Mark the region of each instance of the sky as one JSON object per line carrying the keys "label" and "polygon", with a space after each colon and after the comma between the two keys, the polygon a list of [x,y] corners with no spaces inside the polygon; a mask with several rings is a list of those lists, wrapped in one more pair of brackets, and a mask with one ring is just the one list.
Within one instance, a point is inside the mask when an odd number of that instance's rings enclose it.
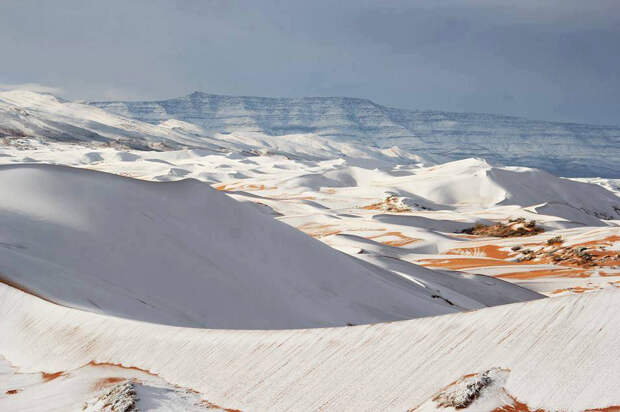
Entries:
{"label": "sky", "polygon": [[614,125],[620,125],[620,0],[426,0],[420,1],[374,0],[314,0],[310,1],[236,0],[57,0],[53,1],[1,0],[0,5],[0,89],[21,86],[54,93],[70,99],[101,100],[148,100],[175,97],[198,91],[221,94],[284,97],[317,96],[345,96],[367,98],[384,105],[410,109],[497,113],[538,119]]}

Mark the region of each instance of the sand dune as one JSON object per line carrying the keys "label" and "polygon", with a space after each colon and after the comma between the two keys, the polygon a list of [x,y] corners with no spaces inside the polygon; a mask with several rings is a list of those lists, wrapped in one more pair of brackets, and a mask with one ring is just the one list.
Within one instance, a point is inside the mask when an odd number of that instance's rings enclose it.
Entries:
{"label": "sand dune", "polygon": [[198,391],[211,402],[231,408],[246,410],[409,410],[422,406],[422,411],[439,407],[432,399],[444,388],[463,376],[498,368],[508,372],[482,392],[479,401],[474,401],[469,410],[491,410],[504,406],[508,394],[530,409],[579,411],[620,405],[620,395],[615,378],[620,360],[613,351],[620,339],[617,325],[620,312],[619,291],[607,291],[500,306],[472,312],[398,322],[352,327],[278,331],[238,331],[179,328],[138,322],[93,314],[48,303],[0,284],[0,326],[15,333],[0,335],[0,351],[23,372],[76,370],[92,362],[121,365],[147,371],[170,383]]}

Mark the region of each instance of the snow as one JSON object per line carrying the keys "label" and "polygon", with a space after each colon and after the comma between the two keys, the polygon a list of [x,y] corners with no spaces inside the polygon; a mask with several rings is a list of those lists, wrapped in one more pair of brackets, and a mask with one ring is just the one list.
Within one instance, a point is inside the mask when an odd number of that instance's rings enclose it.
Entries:
{"label": "snow", "polygon": [[569,124],[535,121],[511,117],[466,113],[416,112],[384,107],[363,99],[327,98],[279,99],[221,96],[196,93],[180,98],[156,102],[102,102],[87,104],[68,101],[46,94],[23,90],[0,91],[0,136],[20,137],[28,136],[43,140],[64,141],[118,145],[138,149],[201,148],[218,152],[230,150],[312,157],[325,160],[344,156],[358,161],[357,165],[414,164],[442,163],[474,157],[485,158],[495,165],[514,165],[534,167],[565,176],[586,176],[619,177],[616,162],[620,129],[615,127]]}
{"label": "snow", "polygon": [[[438,393],[432,399],[433,405],[443,409],[451,408],[458,409],[464,409],[475,404],[475,407],[480,407],[480,402],[479,398],[488,398],[488,393],[493,390],[498,391],[492,386],[498,386],[499,381],[505,381],[505,376],[509,371],[498,368],[494,368],[479,374],[462,378]],[[492,410],[505,404],[506,403],[500,403],[488,408],[487,410]],[[421,406],[421,410],[426,409]]]}
{"label": "snow", "polygon": [[[47,375],[40,372],[23,372],[0,357],[0,410],[19,411],[23,410],[36,411],[40,410],[65,412],[70,411],[95,411],[110,410],[105,408],[126,400],[131,405],[135,405],[139,411],[204,411],[207,406],[216,412],[224,410],[201,396],[197,392],[177,387],[150,373],[134,368],[128,368],[112,365],[90,363],[75,369],[60,371]],[[116,406],[116,411],[125,410]]]}
{"label": "snow", "polygon": [[424,404],[443,388],[463,376],[496,368],[510,370],[501,388],[532,409],[577,411],[620,405],[620,394],[616,389],[620,359],[612,349],[619,344],[620,291],[613,290],[532,301],[437,317],[350,327],[273,331],[240,331],[182,328],[138,322],[89,313],[49,303],[0,284],[0,328],[15,332],[0,335],[0,350],[21,372],[73,370],[92,361],[114,363],[146,370],[173,384],[202,392],[212,403],[242,410],[407,410]]}
{"label": "snow", "polygon": [[[344,325],[403,319],[454,312],[456,308],[434,297],[438,292],[420,287],[376,266],[363,265],[355,259],[340,253],[248,206],[240,203],[200,182],[189,180],[167,183],[149,183],[97,172],[47,165],[19,165],[0,168],[0,219],[5,230],[0,235],[0,271],[9,281],[22,285],[53,301],[98,312],[176,325],[227,328],[269,329]],[[505,283],[504,298],[489,300],[496,304],[536,298],[535,294]],[[468,278],[448,277],[445,281],[446,292],[467,290]],[[465,310],[485,306],[483,298],[478,300],[466,299]],[[417,266],[409,265],[415,275]],[[429,269],[418,268],[423,275]]]}
{"label": "snow", "polygon": [[[52,95],[23,90],[0,91],[0,137],[33,137],[45,141],[57,141],[80,142],[84,144],[100,144],[125,146],[142,149],[153,149],[186,145],[195,145],[200,141],[195,135],[166,126],[160,127],[116,115],[85,104],[70,102]],[[202,142],[201,147],[211,147],[208,142]]]}
{"label": "snow", "polygon": [[300,134],[311,135],[318,139],[326,137],[333,142],[359,143],[384,149],[399,148],[391,152],[414,154],[437,163],[475,157],[484,158],[495,164],[535,167],[562,176],[587,176],[620,177],[616,159],[620,158],[620,128],[616,127],[537,121],[507,116],[472,113],[455,113],[431,111],[412,111],[383,106],[368,100],[335,97],[275,98],[218,95],[196,92],[186,96],[159,101],[115,102],[95,102],[91,104],[117,114],[154,124],[171,119],[192,123],[202,128],[209,137],[219,133],[246,136],[254,133],[280,142],[295,141]]}
{"label": "snow", "polygon": [[[257,156],[238,153],[222,153],[193,149],[161,152],[92,148],[62,143],[36,144],[24,149],[12,146],[0,148],[0,163],[17,164],[28,162],[65,164],[76,167],[99,170],[145,180],[170,182],[190,178],[206,182],[226,191],[235,199],[253,205],[255,210],[301,230],[337,249],[357,257],[359,250],[374,250],[381,254],[416,264],[428,262],[428,258],[455,258],[445,252],[469,256],[490,244],[501,245],[507,250],[524,242],[519,239],[467,239],[453,234],[481,222],[485,224],[519,217],[535,221],[549,232],[531,239],[542,242],[557,235],[580,241],[591,241],[616,235],[620,220],[600,220],[605,215],[617,213],[618,196],[595,185],[575,182],[526,168],[496,168],[483,161],[474,159],[423,168],[416,166],[386,166],[376,169],[349,165],[349,159],[318,160],[306,159],[292,159],[276,155]],[[462,179],[473,185],[469,188],[462,185],[463,198],[451,193],[453,204],[440,204],[425,198],[441,191],[445,193],[454,185],[450,179]],[[494,202],[476,202],[469,192],[479,191],[479,187],[495,187]],[[391,212],[383,207],[368,211],[365,207],[383,202],[391,196],[408,212]],[[488,270],[483,266],[464,270],[471,273],[489,273],[499,277],[498,265],[494,263]],[[543,290],[548,293],[576,284],[565,277],[557,279],[557,287]],[[504,272],[515,272],[523,269],[508,260],[501,268]],[[613,277],[617,270],[611,267],[605,269],[610,284],[619,279]],[[404,246],[392,247],[382,242],[405,242]],[[62,209],[53,218],[63,219]],[[523,280],[507,279],[521,285]],[[583,277],[585,287],[588,279]]]}
{"label": "snow", "polygon": [[[561,178],[528,166],[616,177],[613,150],[618,147],[616,129],[557,124],[486,115],[416,112],[386,108],[361,99],[321,98],[292,99],[232,98],[199,94],[163,102],[81,104],[29,91],[0,92],[0,331],[0,366],[0,410],[77,410],[123,393],[135,392],[139,410],[189,410],[238,408],[244,410],[437,410],[443,400],[468,399],[468,410],[486,411],[501,407],[574,411],[618,405],[617,384],[618,357],[609,350],[620,343],[617,330],[620,277],[620,198],[614,178]],[[461,233],[475,225],[520,224],[518,219],[535,220],[544,233],[506,238]],[[585,252],[591,261],[556,259]],[[603,142],[610,158],[600,160]],[[533,260],[517,259],[530,249]]]}

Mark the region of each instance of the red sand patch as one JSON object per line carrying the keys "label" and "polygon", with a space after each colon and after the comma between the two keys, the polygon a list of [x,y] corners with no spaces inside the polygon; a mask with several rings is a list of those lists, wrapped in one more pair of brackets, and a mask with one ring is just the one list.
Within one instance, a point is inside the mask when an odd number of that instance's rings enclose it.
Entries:
{"label": "red sand patch", "polygon": [[260,191],[265,190],[274,190],[278,188],[274,186],[272,187],[267,187],[264,185],[263,184],[259,185],[253,184],[248,184],[250,185],[245,185],[241,187],[245,190],[256,190]]}
{"label": "red sand patch", "polygon": [[[424,266],[445,268],[457,270],[464,269],[504,266],[523,266],[539,264],[550,264],[544,260],[515,262],[491,258],[481,258],[473,257],[471,258],[457,258],[435,259],[420,259],[417,263]],[[525,279],[529,279],[543,277],[590,277],[591,271],[578,267],[573,268],[554,268],[537,270],[514,272],[510,272],[494,275],[493,276],[502,278]]]}
{"label": "red sand patch", "polygon": [[462,269],[494,266],[519,265],[528,264],[525,262],[508,262],[503,260],[487,258],[475,258],[457,258],[435,259],[423,259],[417,262],[423,266],[439,267],[453,269]]}
{"label": "red sand patch", "polygon": [[373,204],[360,207],[361,209],[368,210],[377,210],[381,209],[382,203],[377,203]]}
{"label": "red sand patch", "polygon": [[378,242],[389,246],[402,247],[420,240],[420,239],[408,237],[400,232],[387,232],[381,234],[372,236],[367,238],[372,240],[384,237],[388,237],[390,236],[399,238],[396,240],[383,240],[385,241],[378,240]]}
{"label": "red sand patch", "polygon": [[55,379],[65,374],[65,372],[63,371],[58,371],[60,372],[51,373],[41,372],[42,378],[43,381],[47,382]]}
{"label": "red sand patch", "polygon": [[508,394],[508,396],[512,399],[513,403],[508,405],[501,406],[493,410],[493,412],[545,412],[545,409],[530,409],[528,405],[519,401],[514,397]]}
{"label": "red sand patch", "polygon": [[495,277],[504,278],[520,279],[521,280],[538,278],[543,277],[589,277],[589,273],[584,270],[568,269],[544,269],[542,270],[536,270],[520,272],[516,272],[504,273],[499,275],[495,275]]}
{"label": "red sand patch", "polygon": [[107,377],[109,378],[104,378],[100,379],[94,384],[93,389],[94,390],[100,390],[113,384],[127,380],[126,378],[116,377]]}
{"label": "red sand patch", "polygon": [[[433,259],[421,260],[420,264],[427,266],[446,268],[455,270],[486,267],[543,264],[556,265],[560,269],[538,270],[530,272],[507,273],[499,276],[520,279],[549,276],[572,276],[586,277],[590,276],[595,268],[620,266],[620,252],[603,250],[604,246],[610,246],[620,238],[616,236],[610,236],[599,240],[584,242],[570,246],[562,246],[558,243],[549,248],[548,242],[532,243],[526,243],[516,250],[499,250],[505,247],[490,244],[475,247],[457,248],[447,251],[445,255],[468,255],[472,258],[452,258],[447,256],[443,259]],[[519,262],[507,261],[508,258],[519,258]],[[578,269],[589,269],[588,273],[584,270],[567,270],[566,267]],[[483,255],[486,257],[479,257],[475,255]],[[588,247],[583,251],[579,249]]]}
{"label": "red sand patch", "polygon": [[272,187],[267,187],[262,184],[220,184],[213,186],[216,190],[225,191],[241,191],[239,190],[248,191],[255,191],[274,190],[278,188],[276,186]]}
{"label": "red sand patch", "polygon": [[613,235],[599,240],[596,240],[580,243],[574,245],[571,247],[585,246],[583,247],[601,245],[607,246],[611,246],[614,242],[620,241],[620,236]]}
{"label": "red sand patch", "polygon": [[202,400],[200,403],[206,407],[208,409],[219,409],[223,410],[227,412],[242,412],[241,410],[235,409],[231,409],[223,408],[220,406],[216,404],[212,403],[207,400]]}
{"label": "red sand patch", "polygon": [[587,288],[579,286],[575,287],[561,289],[558,289],[551,292],[550,294],[557,294],[567,292],[580,294],[590,290],[595,290],[592,288]]}
{"label": "red sand patch", "polygon": [[121,364],[112,363],[106,362],[102,362],[90,361],[87,365],[98,367],[99,366],[109,366],[116,367],[124,369],[133,370],[139,371],[153,376],[158,376],[158,375],[147,370],[132,366],[125,366]]}
{"label": "red sand patch", "polygon": [[399,204],[399,198],[395,196],[390,196],[385,199],[379,202],[364,206],[361,207],[361,209],[368,210],[375,210],[386,211],[396,213],[404,213],[409,212],[412,210],[405,205]]}
{"label": "red sand patch", "polygon": [[319,238],[340,233],[341,231],[337,229],[335,225],[324,225],[309,223],[305,223],[297,228],[312,237]]}
{"label": "red sand patch", "polygon": [[613,251],[591,250],[587,252],[592,255],[597,265],[602,267],[609,266],[620,266],[620,253]]}

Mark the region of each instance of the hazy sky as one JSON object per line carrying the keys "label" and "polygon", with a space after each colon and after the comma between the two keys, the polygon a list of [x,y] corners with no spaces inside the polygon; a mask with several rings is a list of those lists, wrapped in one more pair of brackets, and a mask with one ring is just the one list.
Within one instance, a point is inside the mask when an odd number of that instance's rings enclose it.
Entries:
{"label": "hazy sky", "polygon": [[315,0],[293,1],[122,0],[118,1],[58,0],[54,1],[2,0],[0,4],[0,88],[13,84],[37,84],[57,88],[60,95],[77,99],[157,99],[183,95],[195,90],[221,94],[275,96],[343,96],[366,97],[382,104],[405,108],[504,113],[533,118],[620,125],[620,1],[614,0],[413,1]]}

